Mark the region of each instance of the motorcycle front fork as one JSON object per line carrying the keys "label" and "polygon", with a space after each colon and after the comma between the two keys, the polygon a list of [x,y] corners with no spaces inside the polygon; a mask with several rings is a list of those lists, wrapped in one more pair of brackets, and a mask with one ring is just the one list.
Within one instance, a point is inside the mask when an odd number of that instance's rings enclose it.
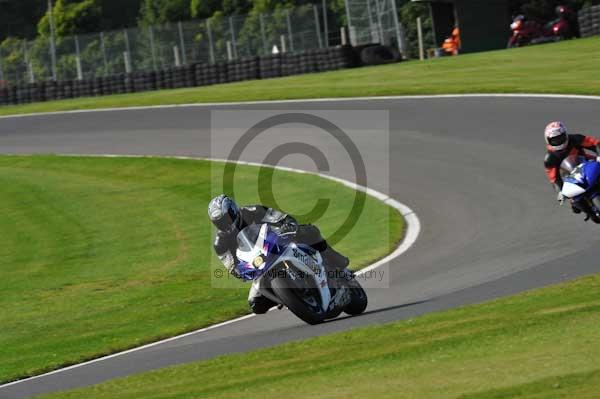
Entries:
{"label": "motorcycle front fork", "polygon": [[585,220],[592,219],[595,223],[600,224],[600,197],[597,197],[590,199],[587,198],[583,200],[577,202],[573,202],[572,205],[573,207],[582,211],[586,216]]}

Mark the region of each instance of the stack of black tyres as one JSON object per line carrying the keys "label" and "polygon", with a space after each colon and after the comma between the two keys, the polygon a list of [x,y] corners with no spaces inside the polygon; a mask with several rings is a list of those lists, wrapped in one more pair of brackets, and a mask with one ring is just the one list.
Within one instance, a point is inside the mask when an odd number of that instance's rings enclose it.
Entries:
{"label": "stack of black tyres", "polygon": [[349,68],[358,67],[362,65],[360,57],[351,45],[346,45],[337,47],[335,51],[335,57],[340,68]]}
{"label": "stack of black tyres", "polygon": [[259,60],[259,64],[260,78],[263,79],[273,78],[282,76],[282,54],[273,54],[271,55],[261,56]]}
{"label": "stack of black tyres", "polygon": [[168,68],[162,71],[164,72],[163,76],[164,82],[163,88],[170,89],[174,88],[174,69],[172,68]]}
{"label": "stack of black tyres", "polygon": [[241,61],[242,60],[232,60],[227,63],[227,74],[230,81],[230,82],[234,82],[243,80],[243,67]]}
{"label": "stack of black tyres", "polygon": [[49,101],[54,100],[57,98],[56,93],[57,89],[56,86],[56,82],[52,81],[48,81],[50,82],[46,82],[46,84],[44,88],[44,97]]}
{"label": "stack of black tyres", "polygon": [[180,68],[182,68],[182,72],[183,86],[181,87],[192,87],[196,86],[195,73],[194,67],[191,65],[187,65]]}
{"label": "stack of black tyres", "polygon": [[18,86],[16,90],[16,98],[17,104],[23,104],[27,102],[28,98],[28,90],[27,86]]}
{"label": "stack of black tyres", "polygon": [[219,63],[215,64],[216,70],[217,80],[216,84],[226,83],[230,82],[229,78],[228,67],[228,63],[226,62],[217,62]]}
{"label": "stack of black tyres", "polygon": [[248,57],[243,59],[229,61],[227,64],[227,70],[228,80],[232,82],[257,79],[260,77],[259,70],[259,61],[258,57]]}
{"label": "stack of black tyres", "polygon": [[126,93],[125,80],[125,74],[119,74],[117,75],[113,75],[112,77],[111,84],[113,92],[113,93],[117,94],[121,94]]}
{"label": "stack of black tyres", "polygon": [[103,94],[103,78],[99,77],[98,77],[91,79],[92,93],[93,96],[102,96]]}
{"label": "stack of black tyres", "polygon": [[392,63],[401,61],[401,55],[397,49],[393,47],[376,44],[371,45],[367,45],[360,49],[360,57],[362,65],[378,65]]}
{"label": "stack of black tyres", "polygon": [[288,76],[300,74],[299,61],[300,63],[300,54],[285,53],[282,58],[281,69],[281,76]]}
{"label": "stack of black tyres", "polygon": [[317,71],[315,50],[311,50],[301,53],[298,62],[298,73],[301,74],[312,73]]}
{"label": "stack of black tyres", "polygon": [[134,90],[136,92],[145,91],[147,77],[146,72],[135,72],[131,74],[131,78],[133,82]]}
{"label": "stack of black tyres", "polygon": [[324,49],[316,49],[313,51],[314,57],[315,68],[317,72],[327,71],[331,69],[329,65],[330,50],[326,48]]}
{"label": "stack of black tyres", "polygon": [[588,37],[598,35],[600,35],[600,5],[585,8],[580,11],[578,15],[580,32],[582,37]]}
{"label": "stack of black tyres", "polygon": [[185,68],[183,67],[173,67],[175,68],[171,68],[171,80],[172,82],[171,87],[176,89],[177,88],[181,88],[186,87],[186,83]]}
{"label": "stack of black tyres", "polygon": [[17,88],[13,86],[9,90],[9,99],[11,103],[12,104],[16,104],[18,103]]}
{"label": "stack of black tyres", "polygon": [[157,71],[156,72],[156,88],[159,90],[165,89],[167,88],[166,77],[166,71],[164,70],[159,70]]}
{"label": "stack of black tyres", "polygon": [[[288,53],[244,58],[237,60],[212,64],[201,63],[155,71],[113,75],[82,80],[71,80],[56,82],[50,81],[14,86],[0,87],[0,105],[17,104],[58,99],[138,92],[160,89],[200,86],[255,79],[263,79],[353,67],[361,65],[360,54],[367,63],[372,63],[373,59],[364,57],[366,48],[376,47],[368,51],[370,56],[383,54],[383,62],[393,62],[400,58],[398,53],[389,48],[371,45],[359,48],[348,46],[341,46],[323,49],[317,49],[295,54]],[[591,15],[589,10],[585,15]]]}
{"label": "stack of black tyres", "polygon": [[0,87],[0,106],[9,105],[8,100],[8,91],[7,87],[1,86]]}
{"label": "stack of black tyres", "polygon": [[210,67],[215,67],[208,64],[203,63],[199,63],[195,65],[195,77],[197,86],[202,86],[211,85],[216,83],[216,69]]}
{"label": "stack of black tyres", "polygon": [[61,82],[61,91],[63,99],[64,98],[72,98],[74,97],[73,88],[73,81],[69,80]]}

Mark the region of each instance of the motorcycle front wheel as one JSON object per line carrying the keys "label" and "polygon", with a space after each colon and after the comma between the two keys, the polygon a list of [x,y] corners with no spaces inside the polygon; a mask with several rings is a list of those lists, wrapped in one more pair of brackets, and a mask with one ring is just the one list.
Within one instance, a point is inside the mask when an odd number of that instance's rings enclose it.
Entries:
{"label": "motorcycle front wheel", "polygon": [[296,288],[294,283],[291,279],[284,277],[278,277],[271,280],[271,288],[287,308],[299,318],[309,324],[313,325],[318,324],[323,322],[324,316],[319,303],[319,294],[317,290],[313,288]]}

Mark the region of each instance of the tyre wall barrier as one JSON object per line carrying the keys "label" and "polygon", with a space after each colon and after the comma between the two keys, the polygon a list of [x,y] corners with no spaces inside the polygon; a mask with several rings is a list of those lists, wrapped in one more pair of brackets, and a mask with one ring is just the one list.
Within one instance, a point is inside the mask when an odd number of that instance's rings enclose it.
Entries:
{"label": "tyre wall barrier", "polygon": [[361,50],[360,55],[361,62],[366,65],[378,65],[397,62],[401,61],[401,56],[399,52],[395,49],[387,46],[377,45],[373,45],[365,47]]}
{"label": "tyre wall barrier", "polygon": [[578,15],[580,32],[582,37],[588,37],[598,35],[600,35],[600,6],[592,6],[580,10]]}
{"label": "tyre wall barrier", "polygon": [[287,53],[245,58],[212,64],[200,63],[154,71],[145,71],[79,80],[57,81],[45,81],[22,85],[0,85],[0,106],[7,105],[83,97],[87,97],[199,86],[205,86],[230,82],[271,78],[356,67],[364,64],[375,63],[372,58],[366,57],[366,62],[361,62],[361,52],[364,47],[339,46],[312,50],[301,53]]}

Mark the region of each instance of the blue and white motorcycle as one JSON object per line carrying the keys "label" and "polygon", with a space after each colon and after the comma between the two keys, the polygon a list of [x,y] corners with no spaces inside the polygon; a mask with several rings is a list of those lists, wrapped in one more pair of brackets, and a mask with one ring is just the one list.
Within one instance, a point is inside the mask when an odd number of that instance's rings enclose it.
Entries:
{"label": "blue and white motorcycle", "polygon": [[320,253],[309,246],[295,241],[293,233],[281,233],[275,226],[267,224],[255,224],[244,228],[237,237],[238,248],[236,254],[239,261],[236,267],[238,275],[246,281],[253,281],[253,288],[274,302],[285,306],[306,323],[317,324],[327,319],[337,317],[342,311],[351,315],[361,314],[366,309],[368,300],[364,290],[349,271],[328,272],[324,264]]}
{"label": "blue and white motorcycle", "polygon": [[596,223],[600,224],[600,165],[597,161],[591,160],[580,159],[581,163],[574,167],[570,173],[563,178],[563,186],[560,194],[572,201],[573,206],[586,214],[586,220],[591,219]]}

